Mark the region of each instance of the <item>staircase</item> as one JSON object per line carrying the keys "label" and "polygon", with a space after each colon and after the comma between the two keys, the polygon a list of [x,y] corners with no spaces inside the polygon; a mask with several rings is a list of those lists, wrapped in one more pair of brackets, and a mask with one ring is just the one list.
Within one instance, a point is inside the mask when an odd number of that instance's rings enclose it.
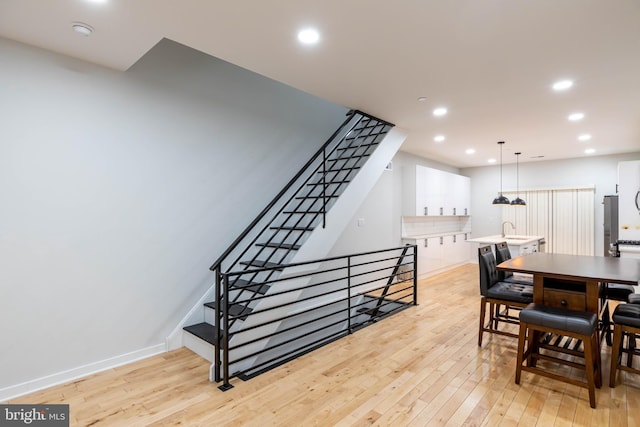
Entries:
{"label": "staircase", "polygon": [[[345,205],[352,205],[341,198],[354,199],[355,206],[351,206],[351,216],[366,194],[358,197],[344,196],[351,184],[364,168],[376,168],[377,177],[393,156],[404,138],[392,137],[391,148],[385,155],[386,160],[377,156],[376,166],[369,161],[383,142],[393,125],[358,111],[350,111],[344,123],[233,243],[210,267],[215,274],[216,284],[201,300],[202,309],[194,308],[184,322],[184,344],[213,363],[211,380],[220,381],[219,369],[223,340],[228,343],[238,331],[252,327],[245,321],[269,295],[273,283],[283,276],[284,265],[298,261],[302,258],[319,258],[326,255],[344,227],[344,220],[329,222],[331,209],[336,205],[340,216],[345,217]],[[362,174],[360,181],[371,181],[370,175]],[[300,296],[296,293],[287,295],[289,300]],[[252,359],[248,357],[243,366],[250,365]],[[272,330],[278,327],[279,322],[272,325]]]}

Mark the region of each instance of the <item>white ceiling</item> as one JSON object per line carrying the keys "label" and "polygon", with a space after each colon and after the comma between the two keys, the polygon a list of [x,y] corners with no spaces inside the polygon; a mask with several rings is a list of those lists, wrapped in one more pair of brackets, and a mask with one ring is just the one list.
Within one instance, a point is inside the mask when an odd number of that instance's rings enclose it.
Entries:
{"label": "white ceiling", "polygon": [[[0,36],[124,71],[163,37],[173,40],[349,108],[359,109],[398,125],[410,133],[402,150],[458,167],[485,166],[489,157],[499,158],[498,140],[504,140],[504,163],[515,163],[514,151],[522,151],[520,162],[534,161],[537,155],[545,160],[586,156],[584,148],[594,148],[599,155],[640,151],[640,0],[290,0],[265,1],[261,0],[108,0],[102,3],[84,0],[0,0]],[[296,32],[307,25],[320,30],[321,42],[311,47],[298,44]],[[551,90],[551,83],[562,78],[574,79],[574,88],[560,94]],[[88,38],[71,31],[73,21],[88,23],[96,31]],[[450,114],[439,119],[431,115],[435,106],[446,106]],[[578,110],[586,115],[580,123],[568,122],[567,115]],[[584,132],[593,135],[589,142],[580,142],[576,137]],[[438,133],[446,136],[445,142],[437,145],[432,138]],[[464,154],[467,147],[477,150],[473,155]]]}

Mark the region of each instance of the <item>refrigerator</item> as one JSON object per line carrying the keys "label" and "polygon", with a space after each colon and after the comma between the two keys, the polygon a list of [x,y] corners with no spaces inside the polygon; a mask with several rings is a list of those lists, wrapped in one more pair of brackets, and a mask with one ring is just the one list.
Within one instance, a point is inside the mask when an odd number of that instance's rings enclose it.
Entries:
{"label": "refrigerator", "polygon": [[640,160],[636,161],[627,161],[618,163],[618,194],[619,198],[618,203],[618,240],[640,241]]}
{"label": "refrigerator", "polygon": [[604,210],[604,256],[615,256],[615,253],[611,253],[612,247],[618,240],[618,195],[606,195],[603,200]]}
{"label": "refrigerator", "polygon": [[619,162],[618,168],[618,240],[615,246],[617,250],[617,255],[623,257],[640,259],[640,160],[634,161]]}

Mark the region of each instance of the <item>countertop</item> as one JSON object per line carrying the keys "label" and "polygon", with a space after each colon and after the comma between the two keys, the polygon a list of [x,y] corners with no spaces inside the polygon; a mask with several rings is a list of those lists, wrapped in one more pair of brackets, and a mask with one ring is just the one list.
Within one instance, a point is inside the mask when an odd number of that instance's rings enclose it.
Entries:
{"label": "countertop", "polygon": [[544,236],[535,236],[513,235],[507,235],[503,237],[502,235],[490,235],[492,236],[487,236],[469,239],[466,241],[468,242],[489,244],[493,244],[505,241],[509,246],[521,246],[545,239]]}
{"label": "countertop", "polygon": [[411,235],[404,235],[400,238],[403,240],[419,240],[434,237],[441,237],[455,235],[460,235],[469,234],[469,232],[461,231],[456,231],[454,232],[444,232],[431,234]]}

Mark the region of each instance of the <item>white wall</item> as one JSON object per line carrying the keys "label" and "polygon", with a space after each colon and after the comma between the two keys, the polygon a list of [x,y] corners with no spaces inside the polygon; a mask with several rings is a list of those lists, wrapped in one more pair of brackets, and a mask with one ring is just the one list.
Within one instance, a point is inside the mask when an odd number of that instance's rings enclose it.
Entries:
{"label": "white wall", "polygon": [[[586,157],[566,160],[542,161],[527,163],[520,163],[519,168],[520,189],[532,189],[595,185],[595,255],[603,256],[603,210],[602,201],[604,195],[615,194],[617,179],[617,165],[620,161],[640,159],[640,152],[630,154]],[[501,233],[501,205],[491,205],[499,190],[500,182],[499,166],[486,167],[468,168],[461,169],[460,173],[471,178],[472,231],[474,238]],[[503,191],[516,190],[516,164],[503,165]]]}
{"label": "white wall", "polygon": [[[412,168],[419,164],[471,177],[471,228],[474,237],[500,233],[501,217],[501,207],[491,204],[499,189],[499,166],[493,166],[459,169],[399,151],[393,159],[393,170],[385,172],[351,221],[333,250],[332,256],[397,246],[401,244],[402,186],[412,184],[403,182],[403,168]],[[555,161],[542,161],[520,164],[520,188],[552,188],[574,186],[595,185],[595,243],[596,255],[602,255],[603,239],[603,211],[601,203],[604,195],[615,194],[615,186],[617,179],[617,162],[640,159],[640,152],[628,154],[605,156],[597,156]],[[516,172],[515,164],[503,165],[503,191],[515,190]],[[357,221],[364,218],[364,225],[360,228]]]}
{"label": "white wall", "polygon": [[167,40],[161,42],[127,73],[116,72],[6,40],[0,39],[0,243],[0,337],[0,393],[23,390],[18,386],[52,375],[49,381],[162,349],[165,337],[213,281],[208,267],[344,120],[345,109]]}
{"label": "white wall", "polygon": [[[408,168],[415,168],[416,164],[439,169],[458,174],[458,169],[450,166],[400,151],[394,157],[392,170],[384,172],[357,212],[352,219],[333,249],[331,255],[334,256],[400,246],[402,245],[401,232],[401,226],[403,185],[416,185],[404,181],[407,175],[404,170]],[[364,225],[358,226],[358,219],[363,219]]]}

